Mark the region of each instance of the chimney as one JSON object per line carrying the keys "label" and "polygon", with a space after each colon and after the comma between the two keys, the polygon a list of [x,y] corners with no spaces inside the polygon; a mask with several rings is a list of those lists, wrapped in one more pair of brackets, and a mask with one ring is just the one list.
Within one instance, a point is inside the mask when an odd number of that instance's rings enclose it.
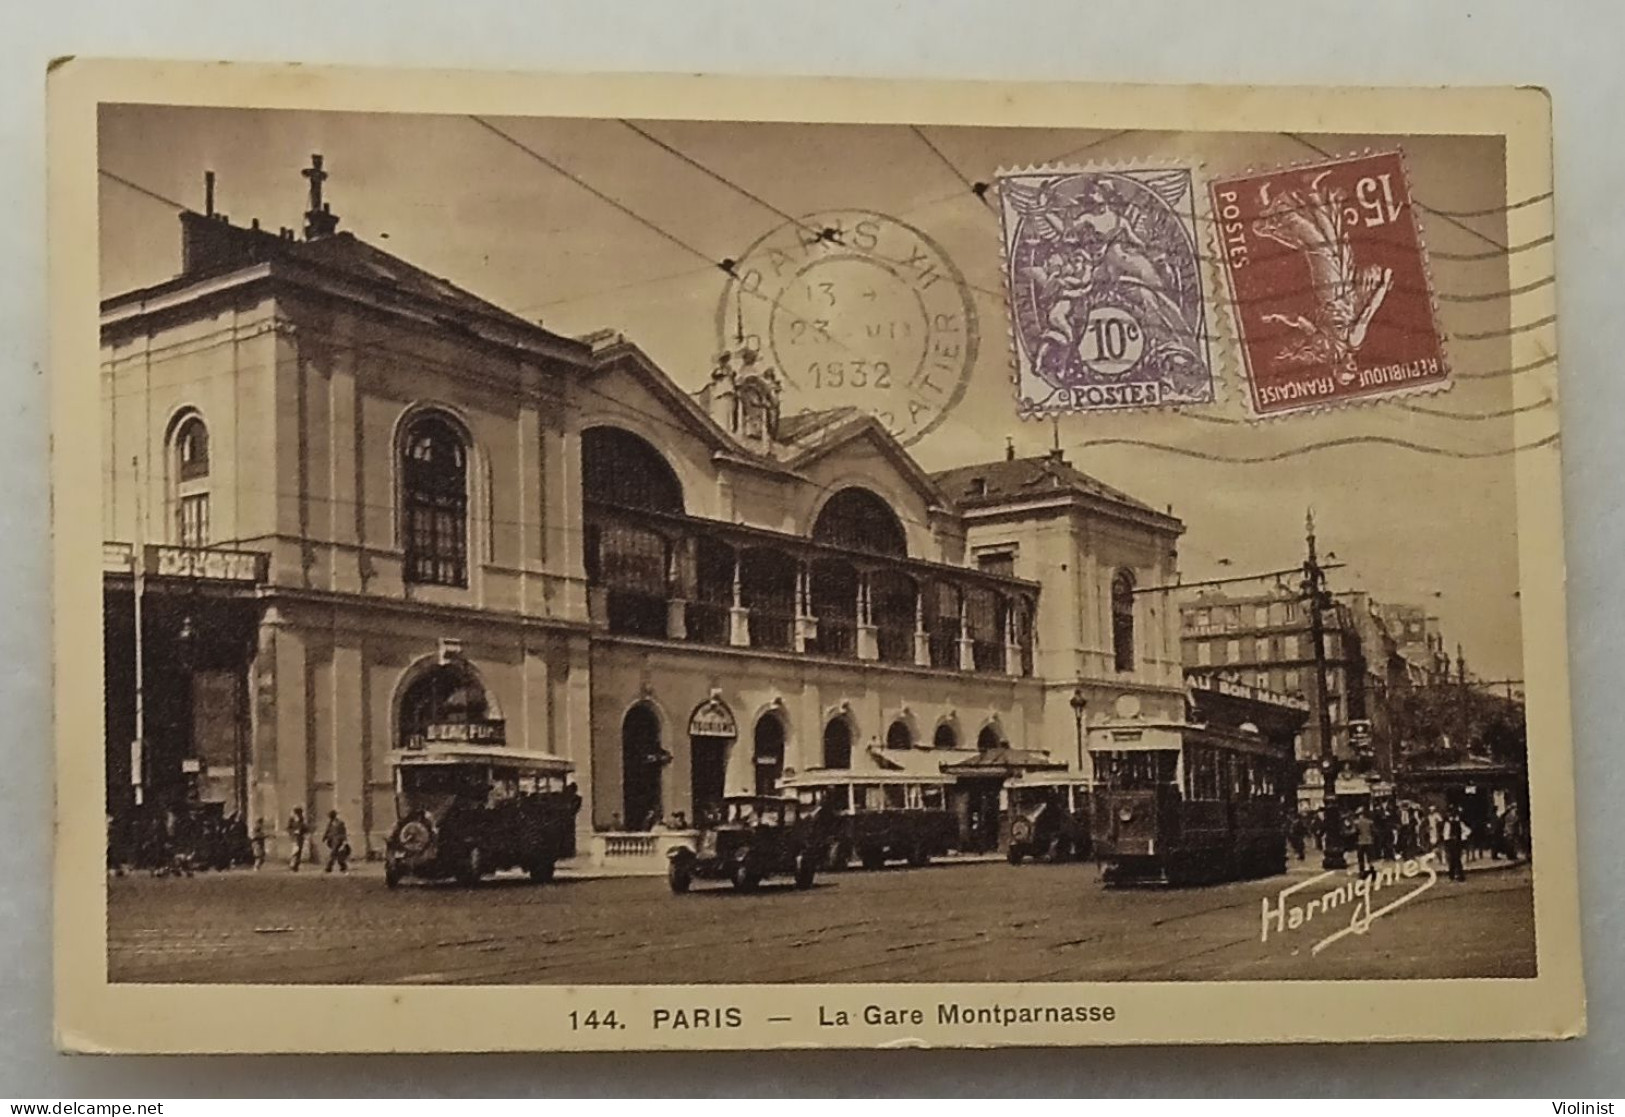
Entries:
{"label": "chimney", "polygon": [[323,184],[329,176],[323,168],[323,156],[314,152],[311,156],[311,166],[300,173],[309,181],[309,208],[304,215],[305,223],[303,234],[306,241],[333,235],[338,224],[338,218],[331,213],[330,205],[323,201]]}
{"label": "chimney", "polygon": [[1016,458],[1016,453],[1012,437],[1007,437],[1006,442],[1006,461],[1014,461]]}
{"label": "chimney", "polygon": [[215,210],[215,172],[206,169],[204,178],[205,190],[205,206],[204,210],[205,216],[213,217]]}

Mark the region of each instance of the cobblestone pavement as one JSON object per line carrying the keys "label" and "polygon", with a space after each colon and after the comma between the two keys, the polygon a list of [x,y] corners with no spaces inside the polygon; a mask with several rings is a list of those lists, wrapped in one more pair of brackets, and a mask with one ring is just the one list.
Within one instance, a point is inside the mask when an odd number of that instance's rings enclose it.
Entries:
{"label": "cobblestone pavement", "polygon": [[[810,892],[770,883],[753,895],[710,885],[675,897],[658,878],[565,879],[537,886],[521,878],[492,880],[475,889],[423,884],[388,891],[375,871],[342,876],[272,868],[163,880],[141,875],[109,879],[109,963],[111,980],[140,982],[580,984],[925,981],[1212,980],[1488,977],[1532,976],[1535,969],[1531,870],[1481,862],[1462,884],[1443,879],[1355,933],[1312,952],[1315,943],[1350,924],[1351,905],[1262,937],[1266,900],[1273,911],[1282,889],[1302,884],[1285,902],[1300,905],[1340,883],[1302,865],[1283,877],[1190,889],[1105,889],[1092,865],[974,863],[823,875]],[[1420,877],[1384,887],[1373,906],[1388,904],[1426,880]]]}

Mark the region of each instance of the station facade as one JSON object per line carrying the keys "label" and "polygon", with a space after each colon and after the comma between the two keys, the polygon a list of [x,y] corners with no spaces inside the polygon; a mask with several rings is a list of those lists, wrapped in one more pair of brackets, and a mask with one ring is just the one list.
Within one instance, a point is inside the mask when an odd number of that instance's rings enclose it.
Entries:
{"label": "station facade", "polygon": [[682,826],[725,795],[772,790],[782,776],[819,768],[967,774],[953,792],[964,833],[988,835],[1001,780],[1028,767],[1087,766],[1084,733],[1122,719],[1182,717],[1185,701],[1174,616],[1155,589],[1173,582],[1180,522],[1082,474],[1056,452],[927,474],[875,419],[851,409],[781,415],[776,374],[742,351],[675,378],[618,333],[566,339],[336,229],[315,175],[303,234],[234,225],[212,212],[181,214],[182,272],[171,280],[102,303],[108,815],[202,800],[276,834],[293,806],[345,817],[358,851],[379,852],[394,820],[388,753],[425,737],[475,740],[555,753],[574,761],[584,849],[609,836]]}

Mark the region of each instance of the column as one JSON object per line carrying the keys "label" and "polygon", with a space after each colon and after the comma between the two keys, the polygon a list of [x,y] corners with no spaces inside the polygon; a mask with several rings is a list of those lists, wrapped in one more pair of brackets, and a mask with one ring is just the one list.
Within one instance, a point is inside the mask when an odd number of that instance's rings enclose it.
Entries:
{"label": "column", "polygon": [[856,609],[857,624],[856,631],[856,657],[863,660],[875,660],[879,658],[878,636],[876,627],[873,623],[871,587],[869,572],[864,571],[858,573]]}
{"label": "column", "polygon": [[742,599],[741,563],[739,551],[734,550],[732,560],[732,594],[730,612],[730,642],[732,646],[746,647],[750,645],[749,620],[749,610],[743,606]]}
{"label": "column", "polygon": [[[368,787],[372,731],[365,698],[366,667],[360,643],[336,642],[332,650],[331,678],[332,692],[331,741],[327,743],[333,754],[333,806],[344,820],[352,836],[352,847],[358,859],[370,857],[375,847],[373,831],[381,824],[387,828],[388,818],[374,818]],[[378,834],[376,848],[381,849],[383,834]]]}
{"label": "column", "polygon": [[975,671],[974,644],[968,622],[967,598],[962,590],[959,595],[958,607],[959,631],[958,647],[959,655],[959,666],[962,671]]}
{"label": "column", "polygon": [[670,545],[666,583],[668,596],[666,634],[670,640],[687,640],[686,610],[687,596],[684,586],[682,557],[685,549],[691,544],[685,537]]}
{"label": "column", "polygon": [[915,593],[914,661],[916,666],[927,667],[931,665],[929,635],[925,621],[925,590],[917,583]]}
{"label": "column", "polygon": [[810,574],[808,564],[803,560],[798,560],[796,575],[795,602],[794,649],[797,653],[805,653],[808,643],[816,638],[816,618],[812,615],[810,605]]}
{"label": "column", "polygon": [[1019,676],[1021,672],[1021,655],[1019,643],[1016,638],[1018,621],[1017,614],[1020,604],[1017,598],[1003,597],[1003,631],[1002,635],[1005,651],[1005,673],[1011,676]]}

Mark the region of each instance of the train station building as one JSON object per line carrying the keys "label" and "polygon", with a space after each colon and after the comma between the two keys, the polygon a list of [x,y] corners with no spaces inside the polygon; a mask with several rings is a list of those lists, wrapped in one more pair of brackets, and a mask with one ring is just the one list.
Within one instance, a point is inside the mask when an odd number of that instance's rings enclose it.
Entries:
{"label": "train station building", "polygon": [[575,763],[581,848],[602,856],[655,826],[678,827],[724,795],[771,790],[782,776],[819,767],[957,773],[952,802],[966,833],[988,834],[1002,779],[1025,768],[1088,767],[1085,733],[1185,714],[1177,614],[1155,589],[1175,581],[1180,522],[1080,472],[1058,451],[926,473],[876,419],[851,409],[783,415],[777,375],[747,352],[726,353],[698,368],[664,369],[621,333],[560,337],[342,231],[322,195],[318,162],[302,231],[241,227],[212,212],[181,214],[182,269],[174,279],[103,301],[102,342],[108,796],[110,818],[199,801],[278,833],[291,808],[345,817],[358,853],[379,853],[394,820],[389,753],[420,738],[460,739],[556,753]]}

